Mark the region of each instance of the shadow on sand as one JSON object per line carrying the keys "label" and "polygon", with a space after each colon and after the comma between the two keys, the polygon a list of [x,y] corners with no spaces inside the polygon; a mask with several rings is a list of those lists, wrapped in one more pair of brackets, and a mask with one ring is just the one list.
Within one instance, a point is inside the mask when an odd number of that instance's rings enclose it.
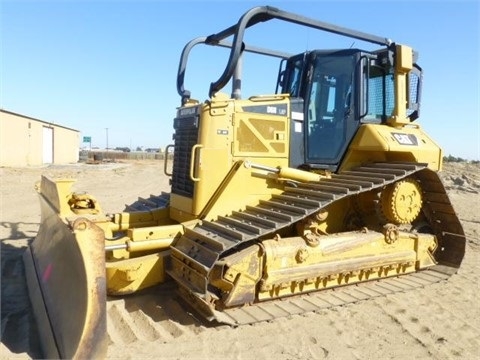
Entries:
{"label": "shadow on sand", "polygon": [[15,354],[25,353],[31,358],[37,358],[41,357],[41,349],[38,341],[37,330],[31,305],[29,299],[24,266],[22,257],[27,245],[34,239],[19,229],[27,227],[30,228],[34,226],[38,228],[38,224],[34,224],[2,222],[0,227],[11,231],[7,239],[1,239],[0,245],[1,273],[1,341],[6,348]]}

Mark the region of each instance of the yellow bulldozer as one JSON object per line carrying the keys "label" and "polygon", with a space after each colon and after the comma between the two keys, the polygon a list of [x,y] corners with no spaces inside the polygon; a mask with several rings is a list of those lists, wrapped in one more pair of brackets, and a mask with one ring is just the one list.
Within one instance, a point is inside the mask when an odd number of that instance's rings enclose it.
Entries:
{"label": "yellow bulldozer", "polygon": [[[171,192],[140,199],[119,213],[105,214],[92,194],[72,192],[73,180],[42,178],[37,188],[41,198],[42,220],[38,235],[24,255],[29,288],[45,357],[96,358],[105,356],[107,347],[106,314],[107,296],[123,296],[170,280],[185,302],[206,320],[238,326],[370,298],[387,289],[411,289],[447,279],[460,266],[465,250],[465,235],[437,173],[442,167],[442,151],[415,121],[419,117],[422,74],[415,50],[387,39],[312,19],[264,5],[250,9],[234,25],[210,36],[197,38],[186,44],[180,58],[177,81],[181,104],[173,121],[174,141],[166,151],[173,154],[173,161],[165,156],[164,173],[171,177]],[[274,19],[371,43],[380,47],[373,52],[354,48],[335,50],[311,50],[296,55],[244,43],[245,30]],[[222,75],[210,85],[208,101],[199,102],[183,86],[190,51],[197,45],[226,47],[230,54]],[[242,60],[246,53],[279,58],[278,76],[271,81],[273,93],[242,98]],[[230,95],[220,92],[228,83],[233,87]]]}

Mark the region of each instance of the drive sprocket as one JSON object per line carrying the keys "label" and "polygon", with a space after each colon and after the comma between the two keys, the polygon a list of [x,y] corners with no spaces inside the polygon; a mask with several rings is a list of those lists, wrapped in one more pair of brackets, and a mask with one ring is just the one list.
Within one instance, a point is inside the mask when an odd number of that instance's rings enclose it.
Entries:
{"label": "drive sprocket", "polygon": [[408,178],[389,185],[383,189],[380,195],[380,202],[382,214],[385,216],[388,221],[397,224],[408,224],[413,222],[420,213],[422,205],[422,192],[419,183],[413,179]]}

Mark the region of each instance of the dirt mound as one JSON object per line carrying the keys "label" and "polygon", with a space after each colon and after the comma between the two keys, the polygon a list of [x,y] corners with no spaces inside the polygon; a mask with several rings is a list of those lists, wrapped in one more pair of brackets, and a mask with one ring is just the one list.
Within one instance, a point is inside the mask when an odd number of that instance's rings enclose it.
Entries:
{"label": "dirt mound", "polygon": [[440,176],[447,190],[458,190],[476,194],[480,193],[480,164],[461,162],[457,163],[449,162],[444,164],[444,168],[442,172],[440,172]]}

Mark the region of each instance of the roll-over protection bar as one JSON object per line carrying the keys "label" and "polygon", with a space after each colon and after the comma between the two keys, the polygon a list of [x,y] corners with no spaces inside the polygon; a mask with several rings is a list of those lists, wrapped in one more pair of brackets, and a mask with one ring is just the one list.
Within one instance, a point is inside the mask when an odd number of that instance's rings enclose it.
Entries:
{"label": "roll-over protection bar", "polygon": [[[283,58],[288,57],[287,54],[275,51],[246,46],[243,42],[244,33],[246,29],[256,24],[274,19],[278,19],[304,26],[348,37],[381,45],[391,45],[392,41],[390,39],[354,30],[309,18],[296,14],[284,11],[274,7],[268,6],[261,6],[252,8],[241,16],[238,23],[210,36],[197,38],[187,43],[182,53],[178,72],[177,83],[177,90],[182,99],[182,104],[190,95],[189,91],[184,89],[184,79],[186,64],[190,50],[196,45],[202,43],[208,45],[227,47],[231,49],[229,58],[225,69],[221,76],[216,81],[211,83],[209,93],[210,97],[224,87],[232,77],[242,52],[245,51]],[[233,35],[233,43],[228,43],[223,40]]]}
{"label": "roll-over protection bar", "polygon": [[[185,73],[187,65],[188,57],[192,48],[199,44],[203,44],[228,48],[232,48],[232,43],[221,40],[216,43],[209,43],[207,37],[199,37],[192,40],[186,44],[182,52],[178,70],[177,81],[177,93],[181,96],[182,100],[182,106],[190,97],[190,92],[184,88],[184,83]],[[293,54],[283,52],[275,51],[263,48],[250,46],[243,44],[242,51],[254,53],[284,59],[290,58]]]}

